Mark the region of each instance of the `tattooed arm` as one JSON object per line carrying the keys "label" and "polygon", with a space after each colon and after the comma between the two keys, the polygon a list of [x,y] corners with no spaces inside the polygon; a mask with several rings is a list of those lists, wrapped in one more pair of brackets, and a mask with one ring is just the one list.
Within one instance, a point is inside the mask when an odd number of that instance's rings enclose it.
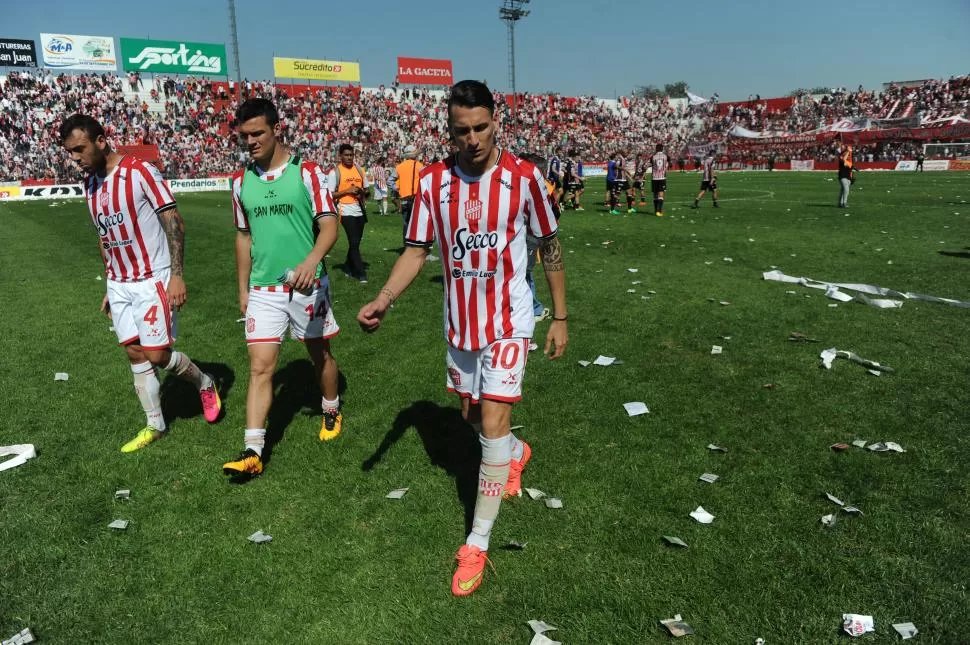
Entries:
{"label": "tattooed arm", "polygon": [[177,209],[173,207],[166,210],[159,214],[162,225],[167,237],[171,259],[171,275],[167,289],[170,306],[175,309],[183,306],[186,300],[186,289],[183,277],[184,239],[184,222]]}
{"label": "tattooed arm", "polygon": [[548,331],[544,352],[552,359],[562,356],[568,343],[566,294],[565,293],[565,278],[561,244],[557,236],[542,241],[540,249],[543,268],[552,297],[553,303],[553,320]]}

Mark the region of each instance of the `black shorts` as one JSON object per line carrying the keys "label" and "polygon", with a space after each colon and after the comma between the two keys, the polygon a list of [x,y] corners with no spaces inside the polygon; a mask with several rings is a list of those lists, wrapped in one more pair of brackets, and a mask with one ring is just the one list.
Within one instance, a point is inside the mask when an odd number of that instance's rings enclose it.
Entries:
{"label": "black shorts", "polygon": [[611,192],[614,190],[615,182],[612,180],[607,180],[606,182],[606,186],[607,192]]}
{"label": "black shorts", "polygon": [[642,190],[644,186],[644,180],[640,179],[638,180],[634,180],[633,183],[633,188],[637,190]]}
{"label": "black shorts", "polygon": [[623,179],[619,180],[615,180],[613,183],[613,190],[618,191],[616,192],[622,191],[629,190],[630,184],[629,180]]}
{"label": "black shorts", "polygon": [[571,181],[566,184],[566,189],[571,192],[575,192],[578,191],[583,190],[584,186],[583,181]]}
{"label": "black shorts", "polygon": [[655,179],[651,181],[651,189],[653,193],[666,192],[666,179],[659,180]]}
{"label": "black shorts", "polygon": [[562,189],[562,181],[560,178],[556,177],[552,177],[548,179],[553,185],[555,190],[559,190]]}
{"label": "black shorts", "polygon": [[717,183],[716,179],[708,181],[701,181],[700,191],[709,191],[707,190],[713,191],[717,190]]}

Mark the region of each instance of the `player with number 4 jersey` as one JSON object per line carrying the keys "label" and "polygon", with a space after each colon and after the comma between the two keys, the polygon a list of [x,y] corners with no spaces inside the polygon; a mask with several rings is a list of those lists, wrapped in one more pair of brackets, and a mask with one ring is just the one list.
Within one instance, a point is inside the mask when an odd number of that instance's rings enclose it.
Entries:
{"label": "player with number 4 jersey", "polygon": [[461,398],[463,418],[478,432],[482,450],[478,489],[471,532],[456,556],[458,564],[452,579],[452,593],[457,596],[469,596],[482,582],[492,526],[498,514],[502,498],[520,495],[522,471],[531,457],[531,447],[510,433],[512,404],[520,400],[530,338],[535,327],[531,293],[526,281],[527,261],[527,231],[539,239],[544,268],[554,304],[553,318],[546,340],[545,353],[554,359],[562,355],[568,342],[564,271],[554,210],[540,169],[495,146],[497,125],[492,92],[479,81],[463,81],[453,86],[448,103],[448,128],[458,153],[423,170],[414,208],[405,237],[406,248],[377,298],[360,309],[357,320],[365,331],[376,331],[395,299],[415,280],[425,263],[431,245],[436,239],[442,250],[445,292],[444,331],[447,342],[446,387]]}
{"label": "player with number 4 jersey", "polygon": [[199,392],[205,419],[211,423],[219,418],[221,403],[214,381],[184,354],[171,349],[176,333],[177,310],[187,301],[183,272],[184,223],[177,209],[175,200],[159,172],[151,165],[132,156],[118,154],[108,144],[103,126],[89,115],[76,114],[63,121],[59,132],[62,145],[87,174],[84,184],[86,202],[100,239],[102,257],[105,263],[107,292],[102,302],[102,309],[111,319],[120,345],[124,347],[132,369],[135,391],[146,415],[146,426],[120,449],[126,453],[140,449],[165,435],[167,428],[163,415],[157,369],[164,369],[193,384]]}

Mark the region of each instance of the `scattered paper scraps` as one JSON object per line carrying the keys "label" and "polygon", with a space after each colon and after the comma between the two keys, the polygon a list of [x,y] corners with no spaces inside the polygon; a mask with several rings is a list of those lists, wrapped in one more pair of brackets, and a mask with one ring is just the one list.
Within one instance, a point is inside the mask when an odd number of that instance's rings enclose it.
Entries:
{"label": "scattered paper scraps", "polygon": [[235,320],[235,323],[245,323],[246,320],[245,317],[242,317]]}
{"label": "scattered paper scraps", "polygon": [[[900,308],[905,300],[919,300],[966,308],[970,308],[970,302],[918,293],[914,292],[903,292],[896,290],[863,283],[846,283],[819,281],[810,278],[789,276],[777,270],[763,272],[763,279],[767,280],[800,285],[805,287],[827,291],[831,287],[838,289],[858,292],[852,299],[880,308]],[[866,296],[882,296],[883,298],[870,298]],[[886,264],[892,264],[891,260]]]}
{"label": "scattered paper scraps", "polygon": [[728,301],[721,301],[718,303],[722,306],[729,306],[732,304]]}
{"label": "scattered paper scraps", "polygon": [[27,645],[37,641],[29,628],[26,628],[11,636],[10,638],[2,640],[2,645]]}
{"label": "scattered paper scraps", "polygon": [[592,364],[591,363],[590,361],[580,360],[578,362],[581,367],[587,367]]}
{"label": "scattered paper scraps", "polygon": [[69,374],[64,372],[56,372],[54,378],[54,382],[61,381],[68,381],[69,379]]}
{"label": "scattered paper scraps", "polygon": [[517,430],[525,428],[524,427],[524,425],[515,425],[510,427],[510,430],[513,431]]}
{"label": "scattered paper scraps", "polygon": [[555,498],[547,497],[544,502],[547,508],[554,509],[559,509],[563,508],[563,503],[560,498]]}
{"label": "scattered paper scraps", "polygon": [[548,624],[543,621],[533,619],[533,620],[526,621],[535,634],[542,634],[549,631],[555,631],[559,628]]}
{"label": "scattered paper scraps", "polygon": [[861,510],[854,506],[845,506],[841,509],[847,513],[852,514],[865,515]]}
{"label": "scattered paper scraps", "polygon": [[707,449],[711,451],[718,452],[726,453],[727,449],[723,447],[718,446],[714,444],[708,444]]}
{"label": "scattered paper scraps", "polygon": [[704,264],[709,266],[713,264],[713,261],[705,261]]}
{"label": "scattered paper scraps", "polygon": [[854,614],[843,614],[843,628],[851,637],[857,637],[869,632],[875,631],[874,620],[872,616]]}
{"label": "scattered paper scraps", "polygon": [[689,548],[687,543],[680,538],[675,536],[663,536],[663,540],[669,545],[674,546],[685,548]]}
{"label": "scattered paper scraps", "polygon": [[405,496],[409,489],[407,486],[403,488],[395,489],[389,492],[385,497],[388,499],[401,499]]}
{"label": "scattered paper scraps", "polygon": [[252,542],[258,544],[269,542],[273,539],[271,535],[265,534],[262,530],[258,530],[250,536],[249,535],[247,539]]}
{"label": "scattered paper scraps", "polygon": [[715,516],[706,511],[702,506],[697,506],[699,507],[689,514],[692,518],[699,522],[703,524],[710,524],[715,520]]}
{"label": "scattered paper scraps", "polygon": [[708,473],[703,473],[699,478],[699,480],[704,482],[713,484],[715,482],[719,479],[719,476],[714,474]]}
{"label": "scattered paper scraps", "polygon": [[562,645],[561,641],[555,641],[548,637],[544,634],[540,634],[536,633],[533,637],[529,645]]}
{"label": "scattered paper scraps", "polygon": [[829,304],[828,307],[833,308],[837,308],[838,306],[837,302],[832,304]]}
{"label": "scattered paper scraps", "polygon": [[733,337],[724,335],[719,337],[721,339],[727,341],[731,340],[731,338]]}
{"label": "scattered paper scraps", "polygon": [[731,263],[733,262],[733,259],[729,257],[724,257],[723,260],[724,262]]}
{"label": "scattered paper scraps", "polygon": [[907,452],[898,443],[892,442],[879,442],[868,445],[868,450],[876,452],[887,452],[891,451],[899,453],[903,453]]}
{"label": "scattered paper scraps", "polygon": [[899,634],[903,640],[907,640],[916,636],[919,632],[912,622],[907,622],[905,623],[892,624],[892,626]]}
{"label": "scattered paper scraps", "polygon": [[680,614],[676,614],[673,618],[662,620],[659,623],[666,628],[672,637],[681,637],[687,635],[693,634],[694,630],[685,622]]}
{"label": "scattered paper scraps", "polygon": [[719,355],[723,353],[723,347],[718,345],[713,345],[711,351],[711,355]]}
{"label": "scattered paper scraps", "polygon": [[103,277],[99,275],[94,278],[98,281],[102,281]]}
{"label": "scattered paper scraps", "polygon": [[636,280],[631,282],[632,285],[638,285],[642,283],[642,281],[638,280]]}
{"label": "scattered paper scraps", "polygon": [[529,352],[532,352],[537,350],[538,348],[538,344],[530,341],[529,346]]}
{"label": "scattered paper scraps", "polygon": [[644,402],[628,402],[623,404],[623,406],[629,416],[631,417],[649,413],[649,410],[647,406]]}
{"label": "scattered paper scraps", "polygon": [[776,388],[776,384],[772,383],[766,383],[761,387],[764,389],[774,389]]}
{"label": "scattered paper scraps", "polygon": [[119,519],[115,519],[107,526],[110,528],[120,530],[125,530],[129,524],[128,520]]}
{"label": "scattered paper scraps", "polygon": [[611,357],[600,355],[593,361],[592,365],[603,366],[608,366],[613,365],[616,361],[616,357]]}
{"label": "scattered paper scraps", "polygon": [[639,269],[635,268],[627,268],[628,272],[633,273],[637,273]]}
{"label": "scattered paper scraps", "polygon": [[836,514],[828,514],[821,517],[821,522],[826,528],[830,528],[834,527],[837,522]]}
{"label": "scattered paper scraps", "polygon": [[657,292],[654,290],[648,290],[647,294],[656,295]]}
{"label": "scattered paper scraps", "polygon": [[129,500],[131,493],[130,489],[120,489],[115,492],[115,499],[124,500]]}
{"label": "scattered paper scraps", "polygon": [[829,500],[841,507],[846,505],[843,501],[836,497],[826,492],[825,495],[828,499]]}
{"label": "scattered paper scraps", "polygon": [[546,497],[546,493],[538,489],[532,488],[525,488],[526,493],[528,494],[530,498],[534,500],[538,500]]}
{"label": "scattered paper scraps", "polygon": [[524,542],[520,543],[516,541],[511,541],[502,547],[505,550],[524,550],[528,543]]}
{"label": "scattered paper scraps", "polygon": [[636,293],[636,290],[634,289],[627,289],[626,293]]}
{"label": "scattered paper scraps", "polygon": [[882,365],[878,362],[862,358],[853,352],[834,348],[829,348],[822,351],[820,355],[823,367],[830,370],[836,357],[841,357],[873,370],[884,372],[893,372],[894,370],[890,367]]}
{"label": "scattered paper scraps", "polygon": [[794,331],[790,333],[788,340],[791,342],[811,342],[815,343],[820,342],[818,339],[810,337],[800,332]]}
{"label": "scattered paper scraps", "polygon": [[859,439],[854,441],[853,440],[852,445],[860,448],[864,448],[867,444],[867,440],[863,440]]}
{"label": "scattered paper scraps", "polygon": [[847,450],[850,448],[849,444],[841,443],[835,443],[830,446],[831,449],[835,451],[840,452]]}
{"label": "scattered paper scraps", "polygon": [[23,465],[28,460],[36,457],[36,450],[34,444],[13,444],[15,445],[0,446],[0,457],[5,457],[9,455],[13,455],[13,457],[0,462],[0,472],[14,468]]}

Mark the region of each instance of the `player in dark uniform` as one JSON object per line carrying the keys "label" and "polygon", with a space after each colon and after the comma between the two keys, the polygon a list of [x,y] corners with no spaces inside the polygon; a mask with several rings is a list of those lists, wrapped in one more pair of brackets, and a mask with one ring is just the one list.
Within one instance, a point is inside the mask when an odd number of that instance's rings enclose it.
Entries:
{"label": "player in dark uniform", "polygon": [[614,190],[614,183],[616,176],[616,153],[610,153],[608,158],[606,180],[606,192],[604,196],[604,206],[608,208],[610,205],[610,198]]}
{"label": "player in dark uniform", "polygon": [[921,151],[917,153],[917,154],[915,171],[924,172],[924,163],[925,157],[924,153]]}
{"label": "player in dark uniform", "polygon": [[554,185],[554,192],[553,197],[557,202],[562,199],[563,193],[563,183],[562,160],[560,156],[561,152],[561,148],[556,148],[553,155],[549,158],[547,169],[547,179]]}
{"label": "player in dark uniform", "polygon": [[654,201],[655,216],[663,216],[663,205],[666,188],[666,174],[669,164],[669,160],[666,154],[663,150],[663,143],[656,144],[655,154],[651,157],[652,179],[652,190]]}
{"label": "player in dark uniform", "polygon": [[712,191],[713,205],[714,208],[719,208],[718,201],[718,196],[717,177],[714,168],[714,158],[713,153],[708,153],[702,164],[702,179],[699,192],[691,208],[696,210],[699,206],[699,202],[708,190]]}
{"label": "player in dark uniform", "polygon": [[563,165],[563,172],[564,194],[562,205],[563,208],[570,206],[576,211],[580,211],[584,210],[580,203],[580,197],[584,189],[578,156],[576,150],[571,150]]}
{"label": "player in dark uniform", "polygon": [[633,196],[630,179],[632,171],[628,162],[625,150],[621,149],[616,156],[614,168],[614,178],[609,196],[610,200],[610,213],[614,215],[620,215],[619,205],[620,193],[626,193],[627,207],[627,213],[635,214],[636,210],[633,207]]}
{"label": "player in dark uniform", "polygon": [[633,196],[641,207],[646,205],[644,194],[644,179],[647,165],[643,153],[637,153],[634,162],[633,175],[632,177],[633,181],[632,186]]}

